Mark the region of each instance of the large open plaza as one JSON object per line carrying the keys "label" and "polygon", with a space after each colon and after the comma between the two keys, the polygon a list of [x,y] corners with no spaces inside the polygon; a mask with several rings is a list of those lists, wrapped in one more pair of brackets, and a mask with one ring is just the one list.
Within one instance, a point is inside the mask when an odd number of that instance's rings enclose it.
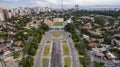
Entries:
{"label": "large open plaza", "polygon": [[78,67],[76,66],[78,62],[77,63],[76,54],[74,53],[77,53],[73,50],[74,46],[74,45],[69,37],[69,33],[64,31],[64,30],[59,31],[55,30],[51,30],[47,32],[46,32],[43,40],[41,41],[44,41],[40,44],[43,45],[43,48],[44,49],[40,50],[42,55],[39,61],[43,64],[39,64],[40,67],[65,67],[63,66],[72,67]]}

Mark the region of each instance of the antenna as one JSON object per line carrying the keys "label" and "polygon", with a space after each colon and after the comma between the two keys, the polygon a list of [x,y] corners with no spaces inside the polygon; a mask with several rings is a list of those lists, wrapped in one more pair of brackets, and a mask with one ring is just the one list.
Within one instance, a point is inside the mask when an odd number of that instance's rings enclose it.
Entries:
{"label": "antenna", "polygon": [[63,9],[63,0],[62,1],[61,6],[62,4],[61,8],[62,6],[62,11]]}
{"label": "antenna", "polygon": [[50,8],[52,8],[52,4],[50,2]]}

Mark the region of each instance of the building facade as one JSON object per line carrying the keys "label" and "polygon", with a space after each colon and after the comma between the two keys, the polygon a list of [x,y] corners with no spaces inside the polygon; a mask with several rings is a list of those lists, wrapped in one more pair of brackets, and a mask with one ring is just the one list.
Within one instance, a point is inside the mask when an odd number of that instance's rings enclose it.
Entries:
{"label": "building facade", "polygon": [[5,9],[3,11],[5,20],[8,20],[10,18],[9,15],[8,11]]}

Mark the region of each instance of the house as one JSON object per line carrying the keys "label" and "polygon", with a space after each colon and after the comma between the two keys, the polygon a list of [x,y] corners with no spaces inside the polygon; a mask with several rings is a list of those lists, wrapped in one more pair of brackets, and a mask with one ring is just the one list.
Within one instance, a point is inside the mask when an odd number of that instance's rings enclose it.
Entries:
{"label": "house", "polygon": [[85,39],[89,39],[90,37],[87,35],[83,35],[84,40]]}
{"label": "house", "polygon": [[15,35],[17,32],[10,31],[6,32],[10,35]]}
{"label": "house", "polygon": [[100,52],[100,49],[96,47],[97,48],[92,48],[92,51],[96,52]]}
{"label": "house", "polygon": [[8,31],[9,36],[10,35],[13,34],[13,31]]}
{"label": "house", "polygon": [[91,36],[90,41],[93,41],[91,42],[98,40],[96,38],[92,38]]}
{"label": "house", "polygon": [[95,35],[101,35],[101,31],[95,30],[97,31],[88,30],[89,32]]}
{"label": "house", "polygon": [[104,38],[100,38],[96,40],[100,41],[98,42],[101,43],[104,41]]}
{"label": "house", "polygon": [[9,38],[6,42],[6,46],[11,46],[13,44],[13,40],[12,39],[10,40]]}
{"label": "house", "polygon": [[100,58],[104,57],[104,55],[100,49],[98,48],[92,48],[92,50],[93,54],[97,57],[101,57]]}
{"label": "house", "polygon": [[93,48],[97,47],[98,45],[98,43],[89,43],[89,46]]}
{"label": "house", "polygon": [[108,25],[110,23],[107,19],[105,22],[105,25]]}
{"label": "house", "polygon": [[11,30],[16,30],[16,28],[12,26],[8,25],[7,28]]}
{"label": "house", "polygon": [[53,18],[53,22],[64,22],[64,18]]}
{"label": "house", "polygon": [[117,57],[110,52],[108,52],[107,54],[106,52],[106,57],[109,59],[113,59]]}
{"label": "house", "polygon": [[114,22],[114,26],[118,26],[119,25],[119,21],[118,20]]}
{"label": "house", "polygon": [[27,32],[23,32],[24,35],[27,35],[29,33]]}
{"label": "house", "polygon": [[112,26],[107,26],[109,27],[103,27],[108,30],[112,28]]}
{"label": "house", "polygon": [[92,27],[91,23],[88,23],[84,24],[84,25],[79,28],[82,29],[80,28],[88,29],[92,29]]}
{"label": "house", "polygon": [[91,19],[93,23],[95,21],[93,17],[86,16],[83,16],[79,18],[87,19]]}
{"label": "house", "polygon": [[22,44],[22,41],[16,41],[15,40],[14,45],[19,46]]}
{"label": "house", "polygon": [[15,52],[21,52],[22,51],[21,47],[16,46],[18,47],[13,47]]}
{"label": "house", "polygon": [[87,31],[95,35],[101,35],[102,32],[100,28],[98,28],[94,30],[89,30]]}
{"label": "house", "polygon": [[94,52],[95,56],[100,57],[104,57],[104,54],[101,52]]}
{"label": "house", "polygon": [[120,33],[116,33],[118,34],[114,34],[115,37],[120,37]]}
{"label": "house", "polygon": [[6,40],[4,38],[0,38],[0,43],[2,43]]}
{"label": "house", "polygon": [[2,53],[1,58],[6,58],[11,56],[12,54],[12,52],[5,46],[0,46],[1,50],[2,48],[3,54]]}
{"label": "house", "polygon": [[101,47],[100,49],[103,53],[103,51],[107,51],[107,48],[105,47]]}
{"label": "house", "polygon": [[47,22],[46,20],[46,23],[49,27],[52,23],[52,21],[48,20]]}
{"label": "house", "polygon": [[116,45],[120,46],[120,41],[115,39],[113,39],[113,42],[117,43],[116,44]]}

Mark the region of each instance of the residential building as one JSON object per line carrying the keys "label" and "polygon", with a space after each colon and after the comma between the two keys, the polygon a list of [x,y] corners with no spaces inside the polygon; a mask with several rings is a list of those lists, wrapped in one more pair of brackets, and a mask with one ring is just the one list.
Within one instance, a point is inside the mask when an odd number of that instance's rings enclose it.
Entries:
{"label": "residential building", "polygon": [[5,19],[6,20],[8,20],[10,18],[9,15],[8,11],[9,10],[5,9],[3,11]]}
{"label": "residential building", "polygon": [[5,20],[3,11],[0,11],[0,21],[4,21]]}
{"label": "residential building", "polygon": [[64,19],[62,18],[53,18],[53,22],[64,22]]}

